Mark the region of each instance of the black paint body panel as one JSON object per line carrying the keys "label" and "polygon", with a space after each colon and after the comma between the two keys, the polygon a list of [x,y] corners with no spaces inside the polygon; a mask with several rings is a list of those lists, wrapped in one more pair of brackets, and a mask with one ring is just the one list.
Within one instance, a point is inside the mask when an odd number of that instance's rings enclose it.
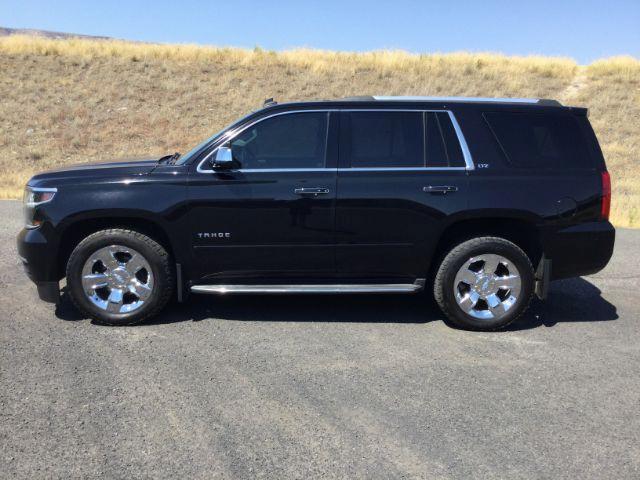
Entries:
{"label": "black paint body panel", "polygon": [[[507,163],[481,114],[485,111],[518,111],[529,109],[584,116],[584,109],[540,105],[422,102],[334,101],[287,104],[269,107],[244,118],[235,129],[261,117],[294,110],[332,110],[327,143],[327,169],[310,171],[237,171],[199,172],[196,167],[221,141],[206,144],[184,165],[161,164],[153,160],[91,165],[43,173],[31,178],[29,186],[59,189],[53,201],[36,208],[43,225],[35,230],[23,230],[18,237],[18,249],[30,277],[35,283],[56,282],[64,275],[59,259],[68,233],[95,219],[111,224],[145,222],[162,231],[176,263],[180,264],[185,285],[233,280],[296,281],[343,279],[402,281],[426,277],[444,234],[460,222],[514,220],[528,224],[545,257],[553,261],[553,279],[590,273],[605,267],[612,253],[615,231],[608,221],[600,219],[601,173],[605,167],[599,156],[594,168],[558,171],[515,169]],[[476,168],[470,170],[358,171],[339,167],[338,113],[340,109],[379,109],[446,110],[455,114]],[[316,197],[302,197],[294,192],[299,187],[325,187],[330,193]],[[454,193],[430,194],[423,188],[435,185],[448,185],[458,188]]]}

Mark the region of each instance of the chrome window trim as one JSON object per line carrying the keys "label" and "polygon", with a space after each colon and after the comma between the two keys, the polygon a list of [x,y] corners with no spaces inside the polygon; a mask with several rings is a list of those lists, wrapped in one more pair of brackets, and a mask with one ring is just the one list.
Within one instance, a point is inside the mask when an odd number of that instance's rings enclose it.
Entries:
{"label": "chrome window trim", "polygon": [[338,168],[338,172],[361,171],[465,171],[470,170],[466,167],[386,167],[357,167],[353,168]]}
{"label": "chrome window trim", "polygon": [[[258,173],[264,173],[273,172],[277,173],[296,172],[332,172],[336,170],[336,167],[331,168],[325,167],[323,168],[289,168],[257,169],[239,169],[227,170],[232,172],[247,173],[251,172]],[[204,173],[211,172],[213,170],[205,170]]]}
{"label": "chrome window trim", "polygon": [[[247,129],[263,121],[277,116],[300,113],[337,112],[416,112],[420,113],[435,112],[447,112],[451,120],[463,153],[466,167],[356,167],[352,168],[346,167],[337,168],[333,167],[315,168],[286,168],[264,169],[236,169],[228,171],[241,173],[292,172],[343,171],[454,171],[460,170],[465,171],[475,170],[475,166],[465,138],[455,116],[451,110],[443,109],[406,109],[373,108],[363,109],[328,108],[325,109],[293,110],[275,113],[257,119],[240,128],[222,135],[218,142],[219,144],[200,161],[196,169],[198,173],[212,174],[219,173],[215,170],[202,168],[204,163],[216,152],[219,146],[234,138]],[[327,125],[327,136],[329,130]]]}
{"label": "chrome window trim", "polygon": [[[467,167],[387,167],[356,167],[352,168],[344,167],[326,167],[324,168],[285,168],[263,169],[237,169],[229,170],[230,172],[243,173],[284,173],[307,172],[343,172],[382,171],[467,171]],[[211,173],[211,170],[205,170],[201,173]]]}
{"label": "chrome window trim", "polygon": [[468,170],[474,170],[475,166],[473,162],[472,157],[465,138],[455,116],[451,110],[447,110],[460,144],[465,162],[466,167],[462,167]]}

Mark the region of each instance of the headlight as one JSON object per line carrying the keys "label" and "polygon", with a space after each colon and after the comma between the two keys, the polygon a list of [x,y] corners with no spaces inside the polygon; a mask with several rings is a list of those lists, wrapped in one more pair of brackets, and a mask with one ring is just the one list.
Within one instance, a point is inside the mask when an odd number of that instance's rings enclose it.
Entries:
{"label": "headlight", "polygon": [[52,200],[57,192],[57,188],[39,188],[26,186],[23,197],[23,201],[26,207],[34,207],[41,204],[46,203]]}
{"label": "headlight", "polygon": [[42,219],[38,216],[37,206],[50,202],[56,194],[57,190],[56,188],[42,188],[26,186],[23,197],[24,210],[25,226],[30,229],[37,228],[42,224]]}

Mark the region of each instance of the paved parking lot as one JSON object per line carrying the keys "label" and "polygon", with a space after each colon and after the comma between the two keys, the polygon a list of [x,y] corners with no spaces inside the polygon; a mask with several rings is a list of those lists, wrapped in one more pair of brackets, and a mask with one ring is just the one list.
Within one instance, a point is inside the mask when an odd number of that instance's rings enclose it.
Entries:
{"label": "paved parking lot", "polygon": [[550,301],[535,303],[525,318],[504,333],[471,333],[450,329],[441,320],[441,314],[423,296],[263,297],[197,297],[187,306],[174,306],[151,324],[126,328],[101,327],[79,317],[66,300],[59,308],[37,301],[35,289],[22,273],[13,242],[21,221],[19,202],[0,201],[0,477],[13,478],[121,477],[188,478],[640,478],[640,308],[636,295],[640,285],[640,231],[620,231],[612,265],[596,276],[554,283]]}

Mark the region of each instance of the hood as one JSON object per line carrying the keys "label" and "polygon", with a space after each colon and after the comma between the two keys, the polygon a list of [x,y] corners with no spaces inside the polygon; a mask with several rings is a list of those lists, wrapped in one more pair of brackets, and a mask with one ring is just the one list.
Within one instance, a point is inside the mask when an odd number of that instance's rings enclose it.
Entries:
{"label": "hood", "polygon": [[32,186],[36,186],[41,183],[50,180],[60,180],[72,178],[89,177],[97,178],[116,177],[122,178],[131,176],[144,175],[150,173],[158,165],[158,158],[154,159],[130,159],[107,162],[91,163],[67,166],[43,172],[36,175],[29,180],[28,184]]}

